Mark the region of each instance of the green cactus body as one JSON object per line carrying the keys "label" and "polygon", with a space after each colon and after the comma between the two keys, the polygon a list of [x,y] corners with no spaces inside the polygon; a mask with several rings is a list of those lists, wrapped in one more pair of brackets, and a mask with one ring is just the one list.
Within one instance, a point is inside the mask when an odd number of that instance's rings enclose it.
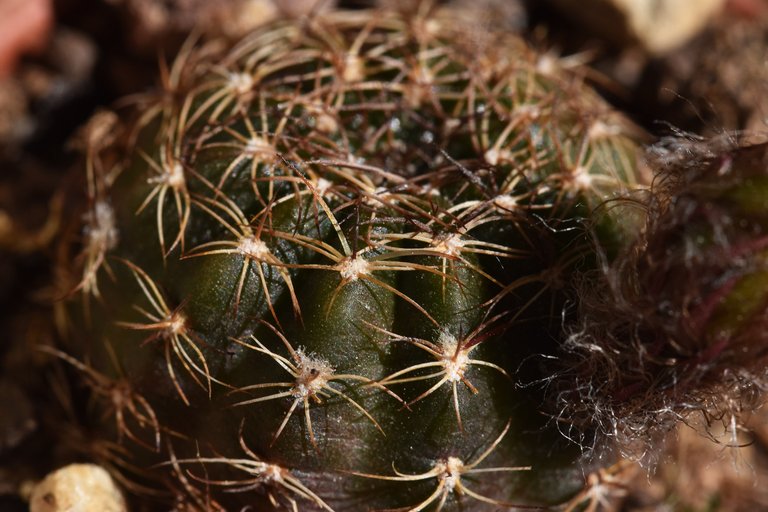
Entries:
{"label": "green cactus body", "polygon": [[[167,76],[165,95],[145,105],[122,139],[94,156],[89,165],[89,212],[81,256],[82,280],[78,290],[91,313],[78,334],[83,359],[106,415],[99,434],[130,446],[130,465],[146,468],[130,477],[161,482],[189,506],[204,508],[252,506],[257,510],[492,510],[512,504],[545,505],[561,503],[584,484],[579,449],[567,443],[538,410],[540,397],[517,386],[521,358],[547,350],[549,330],[536,334],[536,324],[556,325],[560,317],[539,319],[554,295],[552,282],[564,280],[589,246],[582,231],[551,234],[574,217],[589,217],[595,207],[637,183],[635,147],[623,123],[570,73],[537,67],[538,57],[512,36],[471,32],[449,17],[403,19],[389,12],[356,12],[269,26],[226,51],[213,44],[194,51],[187,48]],[[614,233],[619,222],[607,215],[602,229]]]}

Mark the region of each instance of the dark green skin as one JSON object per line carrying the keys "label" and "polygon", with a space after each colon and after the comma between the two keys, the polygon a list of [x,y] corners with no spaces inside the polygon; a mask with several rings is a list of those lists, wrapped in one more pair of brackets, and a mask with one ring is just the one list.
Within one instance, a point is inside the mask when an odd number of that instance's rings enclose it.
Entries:
{"label": "dark green skin", "polygon": [[[333,510],[421,509],[452,511],[492,510],[511,504],[560,504],[583,487],[586,467],[577,446],[567,442],[541,408],[540,391],[518,385],[542,377],[520,363],[550,350],[560,332],[558,309],[568,296],[569,271],[594,262],[585,221],[601,201],[636,181],[633,170],[617,163],[634,159],[634,145],[623,135],[592,142],[585,119],[601,106],[590,93],[562,78],[534,74],[530,54],[520,54],[520,69],[499,65],[482,85],[474,75],[477,57],[464,48],[437,75],[445,79],[417,109],[407,104],[415,99],[399,89],[350,87],[334,114],[339,129],[324,134],[312,109],[296,99],[329,84],[323,59],[304,57],[264,78],[244,110],[228,109],[214,119],[216,88],[189,93],[196,118],[175,142],[187,186],[181,204],[191,212],[181,243],[173,244],[182,226],[171,188],[161,208],[164,248],[158,243],[157,198],[140,207],[157,186],[149,160],[162,163],[162,140],[177,133],[156,118],[138,131],[136,146],[124,157],[126,165],[106,194],[116,213],[119,244],[105,255],[112,273],[101,271],[101,294],[88,329],[87,357],[97,371],[129,382],[132,391],[152,405],[164,442],[155,450],[136,447],[134,463],[148,469],[142,477],[165,479],[178,491],[181,481],[169,462],[174,455],[188,486],[231,510],[247,504],[264,511],[297,503],[299,511],[321,509],[320,501],[243,472],[222,460],[257,459],[284,467]],[[272,383],[294,384],[295,377],[259,346],[296,364],[281,336],[296,350],[328,362],[335,374],[360,377],[329,382],[331,396],[310,402],[311,431],[299,402],[278,438],[274,438],[297,396],[289,395],[243,405],[247,401],[293,389],[289,387],[252,387]],[[176,383],[168,370],[169,331],[134,328],[150,322],[136,307],[150,310],[151,304],[134,274],[145,271],[171,309],[183,313],[188,356],[201,367],[201,351],[209,376],[185,367],[178,354],[170,354]],[[387,382],[399,371],[441,359],[416,345],[416,339],[439,347],[447,333],[459,340],[471,360],[456,387],[458,405],[454,404],[451,379],[425,395],[445,374],[405,383]],[[220,219],[240,228],[221,207],[234,204],[279,263],[260,261],[236,252],[205,255],[202,243],[237,240]],[[381,63],[400,62],[409,67],[422,44],[399,37],[386,18],[370,37],[372,48],[394,34],[388,60],[377,57],[366,65],[383,69],[369,81],[397,81],[406,75]],[[485,453],[477,468],[529,468],[464,474],[460,482],[483,499],[456,491],[434,494],[444,475],[418,477],[453,456],[469,466]],[[360,251],[364,257],[399,263],[400,269],[381,267],[351,279],[334,267],[340,263],[307,246],[324,244],[343,254]],[[250,136],[249,123],[258,133],[283,131],[269,154],[244,158],[219,189],[217,184],[241,150],[232,147]],[[285,62],[328,41],[309,37],[309,42],[284,37]],[[616,217],[602,215],[594,219],[609,244],[622,237]],[[129,414],[126,423],[152,447],[156,427]],[[511,131],[507,129],[519,107],[532,103],[541,111]],[[598,179],[599,186],[574,186],[575,167]],[[488,145],[498,138],[508,158],[489,162]],[[454,252],[436,242],[457,233],[466,244]],[[513,195],[521,205],[510,210],[494,206],[496,196]],[[353,39],[362,27],[341,23],[333,29]],[[324,194],[308,184],[314,175],[333,184]],[[225,481],[243,481],[244,493],[223,492]],[[402,376],[417,377],[445,370],[436,364]],[[432,46],[451,49],[455,34],[448,32]],[[120,434],[109,415],[102,427],[108,437]],[[389,192],[389,199],[373,198],[374,189]],[[288,80],[299,71],[309,77],[299,82]],[[213,83],[215,72],[195,77]]]}

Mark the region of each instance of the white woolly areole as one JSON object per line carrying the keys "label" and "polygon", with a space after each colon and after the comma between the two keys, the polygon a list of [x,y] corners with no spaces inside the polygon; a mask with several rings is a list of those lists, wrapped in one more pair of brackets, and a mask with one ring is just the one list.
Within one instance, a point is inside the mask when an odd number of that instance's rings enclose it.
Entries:
{"label": "white woolly areole", "polygon": [[259,239],[254,237],[248,237],[240,239],[237,249],[242,255],[255,259],[260,259],[269,254],[269,249],[266,244],[266,243]]}
{"label": "white woolly areole", "polygon": [[342,78],[347,82],[357,82],[363,79],[365,75],[364,70],[364,66],[362,60],[358,55],[352,53],[348,53],[345,58]]}
{"label": "white woolly areole", "polygon": [[337,268],[342,278],[347,281],[355,281],[362,275],[369,274],[369,262],[362,258],[356,257],[354,258],[347,258],[338,265]]}
{"label": "white woolly areole", "polygon": [[321,102],[313,102],[305,106],[306,110],[310,113],[315,124],[315,128],[322,133],[328,134],[337,132],[339,128],[338,124],[334,116],[329,113]]}
{"label": "white woolly areole", "polygon": [[108,250],[114,249],[118,242],[118,232],[116,225],[114,211],[110,204],[102,200],[95,203],[93,208],[87,216],[87,225],[85,229],[85,234],[89,242],[89,246],[101,248]]}
{"label": "white woolly areole", "polygon": [[444,493],[453,492],[458,484],[465,466],[462,460],[457,457],[452,456],[438,464],[437,469],[441,472],[439,477],[444,483]]}
{"label": "white woolly areole", "polygon": [[436,250],[448,256],[459,256],[466,242],[462,239],[460,234],[452,234],[448,236],[437,238],[433,245]]}
{"label": "white woolly areole", "polygon": [[291,391],[292,395],[296,398],[306,398],[315,395],[326,385],[333,374],[334,369],[327,360],[321,358],[309,356],[299,349],[295,353],[298,360],[297,369],[298,370],[294,385]]}
{"label": "white woolly areole", "polygon": [[321,177],[317,181],[314,185],[314,187],[320,196],[325,196],[326,192],[333,186],[333,182]]}
{"label": "white woolly areole", "polygon": [[457,382],[462,380],[468,366],[469,358],[467,351],[458,348],[459,342],[456,337],[449,333],[444,331],[440,335],[438,342],[442,349],[441,362],[445,370],[445,375],[449,382]]}
{"label": "white woolly areole", "polygon": [[244,152],[248,155],[252,155],[251,156],[262,153],[270,153],[275,152],[274,147],[266,140],[260,137],[256,136],[252,136],[247,142],[244,148]]}
{"label": "white woolly areole", "polygon": [[176,161],[163,168],[163,173],[159,176],[152,177],[148,179],[148,183],[153,184],[161,184],[166,185],[177,191],[185,186],[185,180],[184,169],[180,162]]}
{"label": "white woolly areole", "polygon": [[526,117],[530,119],[535,119],[542,115],[541,107],[536,104],[522,104],[515,107],[514,111],[514,115],[521,117]]}
{"label": "white woolly areole", "polygon": [[512,154],[509,150],[503,149],[489,149],[483,155],[486,162],[490,165],[494,166],[500,163],[505,162],[509,162],[513,160]]}
{"label": "white woolly areole", "polygon": [[175,335],[183,334],[186,329],[186,318],[182,313],[177,311],[171,315],[168,319],[167,330],[170,334]]}
{"label": "white woolly areole", "polygon": [[254,79],[250,74],[243,72],[239,73],[230,73],[227,78],[228,84],[229,87],[238,94],[243,95],[251,91],[254,85]]}
{"label": "white woolly areole", "polygon": [[620,126],[608,124],[601,121],[597,121],[592,124],[588,130],[588,137],[592,140],[594,140],[614,136],[621,134],[621,130]]}
{"label": "white woolly areole", "polygon": [[426,33],[431,34],[436,34],[440,31],[441,27],[441,23],[437,19],[431,18],[422,24],[422,25]]}
{"label": "white woolly areole", "polygon": [[180,162],[175,162],[168,171],[167,178],[167,183],[171,188],[175,189],[179,189],[185,185],[185,179],[183,167]]}
{"label": "white woolly areole", "polygon": [[279,483],[283,482],[283,475],[284,469],[276,464],[266,464],[263,473],[263,482],[268,483],[274,482]]}
{"label": "white woolly areole", "polygon": [[508,194],[503,194],[494,198],[493,203],[497,208],[502,210],[509,211],[516,209],[518,205],[517,199]]}
{"label": "white woolly areole", "polygon": [[573,171],[572,177],[575,187],[579,190],[584,190],[589,189],[592,185],[593,178],[585,167],[581,166],[577,166]]}
{"label": "white woolly areole", "polygon": [[536,70],[543,75],[548,76],[553,74],[557,71],[559,67],[557,58],[551,54],[543,54],[538,60],[536,64]]}
{"label": "white woolly areole", "polygon": [[415,82],[420,85],[432,85],[434,82],[434,75],[431,70],[427,67],[419,64],[415,68],[415,73],[413,73],[413,77]]}
{"label": "white woolly areole", "polygon": [[[403,93],[406,100],[409,105],[414,106],[420,105],[426,101],[431,93],[434,86],[434,76],[429,68],[418,63],[410,76],[410,81],[406,83],[406,87]],[[433,136],[430,132],[425,132],[422,137],[426,136],[430,139],[425,141],[430,143]]]}
{"label": "white woolly areole", "polygon": [[499,151],[495,149],[488,149],[484,154],[484,158],[487,163],[491,165],[497,165],[499,161]]}
{"label": "white woolly areole", "polygon": [[366,194],[363,199],[363,201],[366,205],[373,206],[377,206],[385,202],[391,195],[388,189],[384,187],[377,187],[370,195]]}

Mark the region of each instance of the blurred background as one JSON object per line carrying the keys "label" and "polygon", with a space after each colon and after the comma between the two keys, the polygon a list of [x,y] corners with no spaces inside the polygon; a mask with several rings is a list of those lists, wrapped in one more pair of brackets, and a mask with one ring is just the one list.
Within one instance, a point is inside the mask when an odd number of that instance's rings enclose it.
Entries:
{"label": "blurred background", "polygon": [[[49,344],[55,336],[55,277],[49,267],[55,248],[52,242],[65,206],[62,197],[79,159],[84,123],[101,108],[111,108],[121,97],[157,86],[159,62],[172,57],[190,32],[234,40],[253,28],[276,18],[310,16],[322,9],[386,7],[407,11],[419,8],[413,0],[0,0],[0,328],[0,511],[25,511],[31,486],[51,470],[71,460],[87,460],[87,451],[73,442],[60,441],[73,405],[68,403],[68,379],[56,369],[46,366],[35,346]],[[581,69],[586,79],[614,105],[655,137],[684,132],[714,137],[739,131],[764,132],[768,116],[768,0],[450,0],[438,3],[463,12],[467,23],[518,33],[542,52]],[[768,415],[757,413],[741,436],[711,440],[684,426],[671,438],[653,469],[622,464],[602,475],[594,510],[649,511],[768,511]]]}

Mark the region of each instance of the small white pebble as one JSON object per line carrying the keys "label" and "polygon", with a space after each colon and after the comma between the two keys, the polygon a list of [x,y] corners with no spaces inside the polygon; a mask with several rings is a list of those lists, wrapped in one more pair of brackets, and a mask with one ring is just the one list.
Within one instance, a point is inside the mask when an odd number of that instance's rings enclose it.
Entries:
{"label": "small white pebble", "polygon": [[30,512],[127,512],[125,500],[114,481],[107,471],[99,466],[92,464],[71,464],[49,474],[43,481],[36,485],[32,491],[30,502]]}

